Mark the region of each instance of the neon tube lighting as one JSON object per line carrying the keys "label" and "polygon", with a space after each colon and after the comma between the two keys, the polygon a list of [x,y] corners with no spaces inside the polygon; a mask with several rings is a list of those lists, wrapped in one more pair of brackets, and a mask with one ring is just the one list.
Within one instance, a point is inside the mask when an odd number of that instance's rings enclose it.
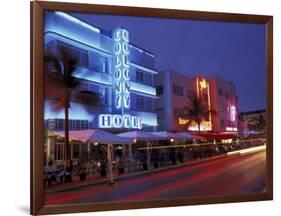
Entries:
{"label": "neon tube lighting", "polygon": [[142,70],[146,72],[154,74],[158,74],[159,73],[155,70],[153,70],[143,66],[130,62],[129,63],[130,65],[134,67]]}
{"label": "neon tube lighting", "polygon": [[55,14],[64,18],[67,19],[72,22],[80,25],[84,27],[89,29],[90,30],[95,32],[100,33],[100,29],[94,27],[89,24],[82,21],[66,13],[59,11],[54,12]]}

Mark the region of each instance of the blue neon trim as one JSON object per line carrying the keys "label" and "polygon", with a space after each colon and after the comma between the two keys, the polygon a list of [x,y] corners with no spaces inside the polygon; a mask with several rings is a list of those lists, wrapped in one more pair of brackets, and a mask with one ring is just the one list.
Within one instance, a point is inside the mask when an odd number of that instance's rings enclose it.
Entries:
{"label": "blue neon trim", "polygon": [[131,80],[130,85],[130,89],[133,91],[139,92],[151,95],[156,96],[156,88],[151,86],[145,85],[139,83],[133,82]]}
{"label": "blue neon trim", "polygon": [[132,62],[129,63],[129,64],[134,67],[149,73],[156,74],[157,74],[159,73],[155,70],[153,70],[149,68],[136,64]]}
{"label": "blue neon trim", "polygon": [[57,12],[53,12],[57,15],[69,20],[70,21],[76,24],[78,24],[88,29],[97,33],[100,33],[100,29],[97,28],[92,26],[89,24],[80,20],[79,19],[72,16],[66,13],[59,11],[55,11]]}
{"label": "blue neon trim", "polygon": [[106,85],[112,85],[112,77],[107,74],[99,72],[96,72],[92,70],[85,68],[80,67],[74,72],[74,76],[78,78],[83,79],[94,82]]}
{"label": "blue neon trim", "polygon": [[142,112],[135,112],[135,115],[141,118],[142,123],[143,125],[152,126],[158,126],[157,121],[157,115],[156,113]]}

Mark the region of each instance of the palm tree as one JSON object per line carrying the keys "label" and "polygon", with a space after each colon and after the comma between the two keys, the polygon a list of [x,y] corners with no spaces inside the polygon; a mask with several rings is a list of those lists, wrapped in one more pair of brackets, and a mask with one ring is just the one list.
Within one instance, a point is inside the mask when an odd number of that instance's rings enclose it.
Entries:
{"label": "palm tree", "polygon": [[96,93],[89,91],[83,91],[79,90],[79,87],[82,83],[81,79],[79,79],[74,76],[74,72],[76,71],[78,63],[78,59],[74,59],[71,55],[66,49],[60,48],[57,55],[50,53],[46,53],[44,60],[45,60],[45,100],[50,101],[52,110],[55,111],[64,110],[64,114],[65,152],[65,160],[66,166],[70,158],[69,137],[69,110],[71,107],[71,100],[82,104],[89,112],[93,106],[99,104],[98,96]]}
{"label": "palm tree", "polygon": [[248,121],[248,125],[249,129],[253,131],[257,131],[260,132],[265,130],[266,126],[266,121],[264,116],[262,115],[259,116],[254,118],[253,118]]}
{"label": "palm tree", "polygon": [[195,93],[188,96],[188,104],[187,106],[183,108],[183,117],[189,119],[189,121],[187,125],[187,128],[192,122],[192,121],[196,122],[198,126],[198,130],[200,134],[201,131],[200,124],[207,118],[205,117],[209,115],[209,113],[215,113],[214,111],[210,110],[206,104],[202,102],[198,96]]}

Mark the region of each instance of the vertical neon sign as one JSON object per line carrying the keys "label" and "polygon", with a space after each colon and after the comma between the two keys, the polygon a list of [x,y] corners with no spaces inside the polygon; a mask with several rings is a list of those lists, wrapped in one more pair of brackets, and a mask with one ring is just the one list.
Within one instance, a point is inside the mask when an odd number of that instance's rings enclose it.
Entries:
{"label": "vertical neon sign", "polygon": [[127,30],[120,28],[114,32],[114,55],[115,53],[114,60],[114,75],[115,97],[115,106],[116,110],[120,112],[121,114],[125,114],[126,110],[130,109],[130,88],[129,65],[129,61],[128,57],[129,53],[129,34]]}
{"label": "vertical neon sign", "polygon": [[[210,91],[210,85],[205,79],[201,77],[197,77],[196,80],[197,95],[198,99],[202,100],[202,101],[204,100],[203,95],[203,93],[206,93],[207,97],[207,103],[209,111],[211,110],[211,106]],[[208,113],[209,117],[208,121],[204,121],[208,124],[208,127],[211,131],[212,127],[212,116],[211,112]]]}
{"label": "vertical neon sign", "polygon": [[231,121],[233,121],[234,122],[236,118],[236,107],[234,106],[230,106],[230,117]]}
{"label": "vertical neon sign", "polygon": [[142,122],[140,117],[136,116],[130,116],[130,79],[129,72],[130,68],[129,63],[129,35],[128,31],[122,28],[118,28],[113,34],[114,44],[114,52],[113,73],[113,77],[114,95],[115,93],[114,102],[114,106],[115,110],[114,114],[99,114],[99,128],[127,128],[142,129]]}

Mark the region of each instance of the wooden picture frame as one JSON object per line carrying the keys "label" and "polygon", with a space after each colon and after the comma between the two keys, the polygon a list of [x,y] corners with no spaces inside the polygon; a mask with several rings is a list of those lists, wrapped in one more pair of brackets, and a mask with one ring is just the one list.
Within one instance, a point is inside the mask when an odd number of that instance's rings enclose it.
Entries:
{"label": "wooden picture frame", "polygon": [[[35,1],[31,3],[31,66],[31,90],[30,94],[31,100],[31,134],[30,153],[31,157],[30,170],[31,168],[30,197],[31,214],[47,214],[70,213],[99,211],[146,208],[176,206],[205,204],[224,203],[250,201],[273,200],[273,16],[224,13],[193,11],[165,9],[117,6],[56,2]],[[267,164],[266,191],[259,194],[232,196],[220,196],[181,198],[163,200],[141,201],[123,203],[119,202],[109,203],[89,203],[45,206],[44,201],[43,164],[44,122],[43,118],[44,110],[44,80],[43,76],[44,54],[44,36],[43,32],[44,14],[45,10],[72,12],[118,15],[168,18],[200,20],[247,23],[266,24],[266,92],[267,97],[266,112],[266,136],[267,140],[266,157]]]}

